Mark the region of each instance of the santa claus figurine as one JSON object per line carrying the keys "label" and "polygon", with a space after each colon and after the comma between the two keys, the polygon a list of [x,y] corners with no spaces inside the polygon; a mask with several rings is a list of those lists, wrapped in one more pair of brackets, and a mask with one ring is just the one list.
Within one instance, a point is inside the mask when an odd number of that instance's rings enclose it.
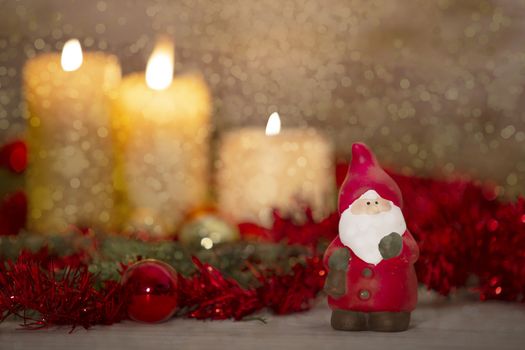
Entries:
{"label": "santa claus figurine", "polygon": [[332,311],[331,324],[335,330],[355,331],[366,330],[392,332],[406,330],[409,326],[411,311],[415,308],[417,300],[417,281],[414,266],[419,254],[418,246],[411,234],[407,229],[402,212],[402,196],[399,188],[392,178],[380,167],[370,149],[362,143],[355,143],[352,148],[352,161],[339,195],[339,234],[325,251],[324,262],[328,272],[325,288]]}

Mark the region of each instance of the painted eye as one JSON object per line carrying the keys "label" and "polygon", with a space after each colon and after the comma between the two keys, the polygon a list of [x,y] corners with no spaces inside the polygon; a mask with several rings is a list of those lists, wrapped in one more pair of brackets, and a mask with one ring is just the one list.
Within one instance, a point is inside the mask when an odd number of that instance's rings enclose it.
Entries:
{"label": "painted eye", "polygon": [[370,205],[370,202],[366,202],[367,205]]}
{"label": "painted eye", "polygon": [[379,204],[378,201],[375,201],[375,204],[378,205]]}

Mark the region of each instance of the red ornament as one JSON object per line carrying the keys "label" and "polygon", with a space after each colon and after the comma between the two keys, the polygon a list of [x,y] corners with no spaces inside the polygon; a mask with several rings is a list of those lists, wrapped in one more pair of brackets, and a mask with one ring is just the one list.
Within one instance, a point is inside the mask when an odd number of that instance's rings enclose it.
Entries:
{"label": "red ornament", "polygon": [[4,167],[10,171],[14,173],[23,173],[27,166],[27,146],[24,141],[17,140],[0,147],[0,167]]}
{"label": "red ornament", "polygon": [[150,323],[162,322],[171,318],[177,309],[178,305],[178,296],[177,289],[178,281],[176,271],[169,265],[160,261],[152,259],[140,261],[134,264],[126,270],[122,278],[122,284],[129,296],[128,313],[129,318],[138,321]]}

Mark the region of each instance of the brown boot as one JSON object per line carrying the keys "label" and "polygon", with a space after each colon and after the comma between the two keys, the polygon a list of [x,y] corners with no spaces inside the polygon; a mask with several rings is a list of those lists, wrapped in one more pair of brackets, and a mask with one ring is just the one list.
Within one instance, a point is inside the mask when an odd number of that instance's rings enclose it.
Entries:
{"label": "brown boot", "polygon": [[352,331],[363,331],[367,329],[366,317],[365,313],[336,309],[332,311],[331,321],[331,325],[335,330]]}
{"label": "brown boot", "polygon": [[384,332],[398,332],[407,330],[409,326],[410,320],[410,312],[374,312],[369,314],[369,319],[368,323],[369,329],[373,331]]}

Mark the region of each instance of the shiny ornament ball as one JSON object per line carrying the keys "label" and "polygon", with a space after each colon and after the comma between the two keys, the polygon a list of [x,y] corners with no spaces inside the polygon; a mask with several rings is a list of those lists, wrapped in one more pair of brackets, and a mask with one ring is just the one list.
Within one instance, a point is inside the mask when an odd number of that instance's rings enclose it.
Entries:
{"label": "shiny ornament ball", "polygon": [[140,261],[134,264],[126,270],[122,278],[122,284],[129,294],[128,315],[130,319],[141,322],[152,323],[162,322],[171,318],[177,309],[178,304],[177,285],[177,273],[171,266],[163,262],[152,259]]}
{"label": "shiny ornament ball", "polygon": [[191,219],[184,224],[181,229],[179,235],[179,239],[181,243],[192,248],[201,249],[212,249],[215,245],[223,243],[237,241],[239,238],[239,233],[237,228],[216,215],[207,213]]}

